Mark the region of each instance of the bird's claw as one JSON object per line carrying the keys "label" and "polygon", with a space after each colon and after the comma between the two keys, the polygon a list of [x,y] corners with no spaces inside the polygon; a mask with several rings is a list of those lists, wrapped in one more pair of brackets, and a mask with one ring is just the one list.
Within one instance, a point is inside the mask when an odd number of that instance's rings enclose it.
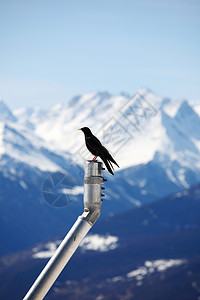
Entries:
{"label": "bird's claw", "polygon": [[93,156],[95,157],[91,160],[87,160],[90,162],[94,162],[97,161],[97,157],[99,156]]}

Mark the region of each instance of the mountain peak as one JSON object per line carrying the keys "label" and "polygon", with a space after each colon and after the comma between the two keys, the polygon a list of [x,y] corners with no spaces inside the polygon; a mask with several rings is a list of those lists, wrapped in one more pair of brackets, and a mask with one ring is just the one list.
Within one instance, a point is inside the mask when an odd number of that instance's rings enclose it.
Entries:
{"label": "mountain peak", "polygon": [[15,122],[16,120],[16,119],[8,107],[4,102],[0,96],[0,121],[10,121]]}
{"label": "mountain peak", "polygon": [[180,121],[184,121],[185,122],[186,120],[196,122],[200,123],[200,119],[198,115],[186,100],[184,100],[180,106],[175,116],[175,119],[180,122]]}
{"label": "mountain peak", "polygon": [[190,106],[186,100],[183,100],[182,104],[180,105],[179,110],[178,110],[176,115],[180,115],[180,113],[183,117],[184,116],[188,115],[188,113],[194,113],[194,111],[191,106]]}
{"label": "mountain peak", "polygon": [[200,140],[199,127],[200,129],[200,118],[199,116],[185,99],[180,106],[175,116],[175,118],[176,122],[177,122],[184,132],[186,134],[191,138],[192,137],[198,139],[196,140]]}

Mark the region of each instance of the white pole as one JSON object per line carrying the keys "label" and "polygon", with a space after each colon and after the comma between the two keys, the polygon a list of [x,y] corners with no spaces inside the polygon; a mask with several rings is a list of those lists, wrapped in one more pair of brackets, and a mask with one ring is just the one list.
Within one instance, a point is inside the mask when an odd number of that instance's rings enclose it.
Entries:
{"label": "white pole", "polygon": [[36,280],[35,282],[23,300],[29,300],[27,299],[35,300],[39,300],[43,299],[46,294],[49,290],[69,260],[78,247],[85,235],[87,234],[91,227],[89,223],[79,217],[56,251]]}
{"label": "white pole", "polygon": [[102,176],[102,162],[87,162],[85,170],[84,187],[84,213],[80,216],[78,218],[58,248],[36,280],[26,295],[23,300],[42,300],[45,296],[63,269],[69,260],[80,244],[83,239],[99,217],[101,211],[102,195],[101,193],[102,189],[102,185],[105,180]]}

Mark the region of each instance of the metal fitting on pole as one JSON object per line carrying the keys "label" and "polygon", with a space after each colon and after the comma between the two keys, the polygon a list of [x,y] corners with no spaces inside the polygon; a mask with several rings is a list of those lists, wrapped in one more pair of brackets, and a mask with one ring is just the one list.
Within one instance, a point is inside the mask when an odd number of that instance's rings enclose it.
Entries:
{"label": "metal fitting on pole", "polygon": [[86,165],[84,181],[84,212],[81,217],[82,218],[88,222],[92,227],[100,215],[101,212],[102,198],[104,196],[102,193],[102,186],[105,180],[102,176],[102,170],[103,170],[101,162],[93,161],[95,162],[87,162]]}
{"label": "metal fitting on pole", "polygon": [[88,232],[94,224],[98,218],[101,212],[102,196],[102,186],[105,180],[102,176],[102,162],[93,161],[86,163],[85,171],[84,184],[84,211],[82,215],[78,217],[78,218],[58,248],[36,280],[26,295],[23,300],[42,300],[45,296],[61,272]]}

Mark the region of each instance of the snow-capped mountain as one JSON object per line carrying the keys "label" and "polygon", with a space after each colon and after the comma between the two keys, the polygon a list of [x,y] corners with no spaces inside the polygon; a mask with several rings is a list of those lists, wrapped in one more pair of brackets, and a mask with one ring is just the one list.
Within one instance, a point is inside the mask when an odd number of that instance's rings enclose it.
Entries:
{"label": "snow-capped mountain", "polygon": [[[11,112],[4,102],[0,101],[0,200],[2,204],[0,212],[0,225],[4,247],[3,252],[25,246],[65,231],[66,224],[71,224],[77,215],[81,213],[82,202],[83,168],[85,160],[91,157],[85,146],[83,133],[76,129],[87,125],[110,151],[120,166],[120,169],[116,169],[115,176],[111,176],[106,170],[104,174],[108,179],[102,211],[103,216],[115,213],[156,200],[174,192],[178,192],[200,181],[200,117],[188,101],[175,101],[157,96],[149,90],[141,89],[132,97],[123,94],[115,96],[108,93],[95,93],[74,97],[69,103],[57,105],[44,112],[37,109],[21,109]],[[65,187],[67,199],[76,193],[71,205],[58,210],[52,205],[57,198],[62,199],[54,189],[58,182]],[[11,246],[7,239],[10,230],[15,238],[16,234],[24,242]],[[51,198],[48,202],[41,196],[50,193]],[[34,233],[31,238],[24,228]],[[11,231],[14,224],[15,232]],[[64,181],[60,182],[64,175]],[[21,221],[16,223],[16,219]]]}
{"label": "snow-capped mountain", "polygon": [[[45,141],[41,139],[41,138],[34,134],[34,132],[22,124],[20,124],[20,120],[17,120],[7,106],[1,101],[1,107],[4,107],[3,116],[5,117],[0,119],[0,145],[1,165],[2,169],[6,168],[6,171],[12,173],[12,169],[15,163],[21,163],[31,166],[29,167],[37,168],[42,171],[50,171],[54,172],[59,170],[61,171],[65,170],[55,161],[57,160],[51,158],[51,154],[49,150],[45,146]],[[69,157],[69,154],[65,153],[65,158]],[[9,162],[12,161],[12,163]]]}
{"label": "snow-capped mountain", "polygon": [[[159,97],[147,90],[142,89],[136,93],[133,98],[123,95],[113,96],[107,93],[95,93],[73,98],[68,104],[59,104],[53,107],[45,113],[37,110],[27,111],[18,110],[14,112],[16,117],[25,123],[28,121],[34,126],[34,132],[52,146],[56,149],[68,150],[72,153],[79,149],[83,142],[83,136],[75,130],[86,125],[91,128],[96,135],[102,136],[102,127],[104,127],[104,143],[109,144],[109,140],[106,140],[105,132],[108,126],[114,128],[118,122],[128,130],[121,133],[127,133],[130,142],[126,144],[125,151],[118,151],[117,156],[120,160],[120,166],[124,168],[130,166],[148,162],[152,159],[156,152],[168,153],[168,147],[173,146],[175,142],[178,144],[181,138],[177,141],[175,136],[174,138],[168,135],[168,126],[175,126],[174,131],[181,131],[189,139],[192,130],[197,133],[197,139],[199,139],[198,129],[199,123],[199,117],[187,101],[183,100],[176,101]],[[169,118],[166,125],[166,117]],[[174,148],[170,150],[176,152]],[[148,149],[145,148],[148,144]]]}
{"label": "snow-capped mountain", "polygon": [[73,98],[69,103],[56,105],[46,112],[35,111],[26,113],[15,112],[15,116],[21,121],[23,116],[24,125],[29,121],[34,129],[34,133],[45,141],[50,149],[64,151],[69,151],[73,156],[73,160],[81,163],[87,158],[92,157],[85,148],[83,135],[77,129],[84,126],[90,127],[93,131],[103,142],[113,154],[122,169],[147,164],[153,161],[159,164],[166,170],[166,174],[170,181],[181,187],[188,187],[191,183],[186,173],[190,171],[198,174],[200,170],[200,130],[200,117],[186,100],[182,100],[176,101],[159,97],[154,94],[150,91],[143,89],[135,94],[132,98],[124,95],[113,96],[107,93],[95,93]]}
{"label": "snow-capped mountain", "polygon": [[[0,252],[6,253],[11,250],[24,248],[36,241],[45,239],[48,235],[52,236],[52,232],[57,235],[58,231],[62,232],[65,217],[69,223],[73,223],[74,217],[81,208],[81,204],[80,200],[82,192],[77,191],[76,200],[71,206],[71,211],[67,213],[65,208],[60,212],[54,208],[61,205],[56,204],[49,206],[50,201],[56,201],[59,197],[59,193],[55,194],[54,187],[55,183],[63,176],[64,183],[64,187],[68,189],[68,194],[65,195],[65,206],[70,201],[70,190],[73,195],[74,186],[78,189],[83,183],[79,175],[80,171],[78,167],[74,167],[69,153],[52,152],[45,146],[46,142],[39,137],[28,127],[18,121],[3,101],[0,106],[4,108],[0,113],[0,201],[1,205],[0,216],[0,229],[1,239]],[[48,193],[50,195],[47,201],[41,194]],[[53,173],[55,177],[48,177]]]}

